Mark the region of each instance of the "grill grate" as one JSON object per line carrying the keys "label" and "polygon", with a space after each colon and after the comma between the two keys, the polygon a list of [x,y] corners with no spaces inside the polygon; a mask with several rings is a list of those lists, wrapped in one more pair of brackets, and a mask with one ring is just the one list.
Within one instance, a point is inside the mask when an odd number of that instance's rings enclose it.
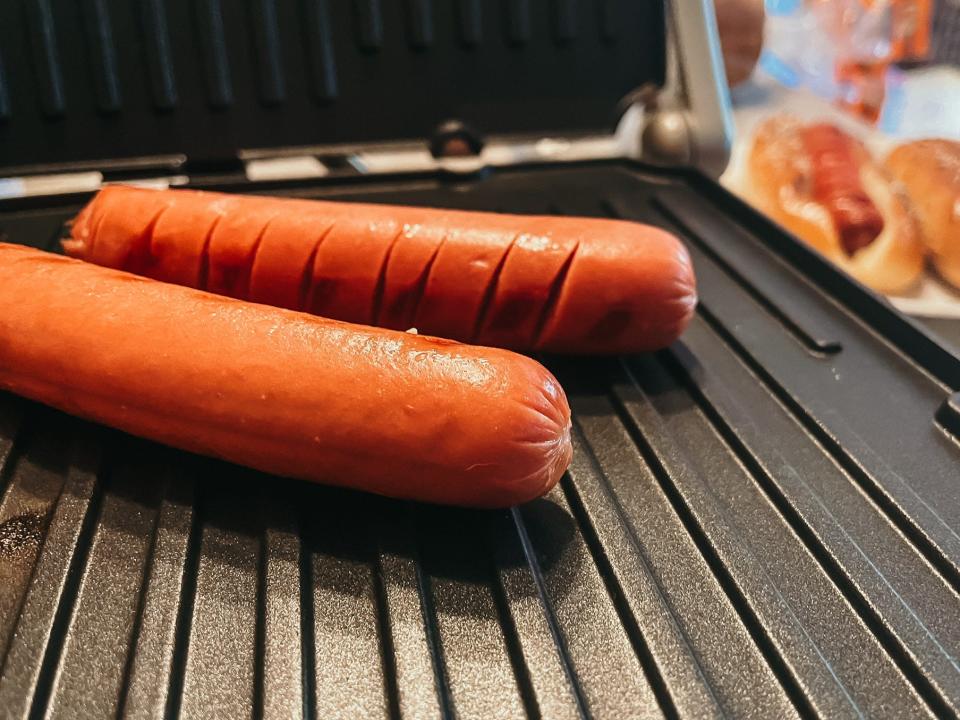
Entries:
{"label": "grill grate", "polygon": [[[573,466],[550,496],[511,511],[483,512],[422,506],[282,480],[161,447],[79,421],[11,396],[0,396],[0,704],[5,716],[253,717],[531,717],[955,715],[960,704],[960,492],[960,446],[947,399],[956,388],[957,361],[928,350],[927,342],[886,310],[853,312],[875,301],[850,286],[829,295],[805,273],[825,273],[817,263],[786,262],[792,244],[687,176],[656,173],[624,163],[594,163],[571,167],[509,170],[474,181],[290,186],[289,194],[463,207],[624,217],[667,226],[687,240],[700,279],[702,304],[682,342],[656,355],[601,359],[543,358],[567,390],[575,413]],[[72,208],[34,199],[0,208],[0,230],[16,242],[53,243]]]}

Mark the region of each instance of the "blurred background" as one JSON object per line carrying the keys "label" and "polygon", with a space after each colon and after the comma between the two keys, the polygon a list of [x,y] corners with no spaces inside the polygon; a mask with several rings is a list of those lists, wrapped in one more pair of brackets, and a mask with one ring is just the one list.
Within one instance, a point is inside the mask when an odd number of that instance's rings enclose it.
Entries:
{"label": "blurred background", "polygon": [[[731,94],[736,132],[732,160],[721,181],[730,189],[750,199],[745,189],[745,169],[757,125],[772,116],[787,114],[805,123],[828,122],[859,139],[879,162],[897,146],[922,137],[960,141],[960,0],[715,0],[716,13]],[[899,309],[918,317],[949,320],[951,325],[960,319],[960,290],[929,270],[912,288],[888,296]]]}

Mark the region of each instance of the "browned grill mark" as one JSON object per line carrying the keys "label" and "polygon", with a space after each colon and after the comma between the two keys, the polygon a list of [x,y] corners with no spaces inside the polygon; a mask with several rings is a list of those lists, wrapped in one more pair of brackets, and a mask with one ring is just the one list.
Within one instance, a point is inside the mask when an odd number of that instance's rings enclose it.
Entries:
{"label": "browned grill mark", "polygon": [[379,271],[374,293],[374,298],[372,306],[371,324],[375,326],[379,326],[387,271],[390,258],[395,247],[404,233],[406,225],[402,224],[391,242],[386,252]]}
{"label": "browned grill mark", "polygon": [[316,241],[302,272],[298,294],[297,309],[301,311],[308,312],[312,301],[314,286],[312,281],[314,276],[314,267],[319,249],[322,244],[335,227],[337,221],[333,221],[323,232]]}
{"label": "browned grill mark", "polygon": [[484,292],[473,329],[470,337],[470,341],[475,343],[482,329],[487,317],[498,286],[499,280],[508,257],[515,246],[517,241],[523,233],[518,231],[513,237],[497,264]]}
{"label": "browned grill mark", "polygon": [[434,250],[424,267],[413,295],[413,300],[411,304],[412,311],[406,324],[411,325],[416,322],[417,317],[425,290],[434,264],[441,249],[446,242],[448,235],[445,234],[443,238]]}
{"label": "browned grill mark", "polygon": [[560,294],[574,260],[583,241],[579,240],[558,272],[552,284],[547,298],[533,335],[531,347],[539,348],[542,336],[559,300]]}

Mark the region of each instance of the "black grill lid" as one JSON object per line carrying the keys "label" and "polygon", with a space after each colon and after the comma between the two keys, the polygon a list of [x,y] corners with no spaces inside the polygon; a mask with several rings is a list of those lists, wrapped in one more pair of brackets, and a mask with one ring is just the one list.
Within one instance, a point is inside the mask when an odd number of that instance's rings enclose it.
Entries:
{"label": "black grill lid", "polygon": [[245,0],[83,0],[55,3],[50,0],[0,2],[0,173],[74,163],[95,167],[104,161],[181,154],[201,164],[236,158],[236,150],[429,138],[444,120],[458,119],[487,135],[610,130],[619,100],[645,82],[661,83],[665,73],[663,3],[631,0],[439,0]]}

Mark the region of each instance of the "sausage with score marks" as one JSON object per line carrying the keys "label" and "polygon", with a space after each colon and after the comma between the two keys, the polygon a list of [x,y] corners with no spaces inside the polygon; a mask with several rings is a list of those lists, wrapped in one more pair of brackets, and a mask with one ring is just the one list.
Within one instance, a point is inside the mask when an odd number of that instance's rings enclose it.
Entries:
{"label": "sausage with score marks", "polygon": [[695,283],[689,256],[682,244],[668,232],[636,223],[601,219],[523,216],[378,205],[245,196],[186,190],[159,191],[111,185],[100,191],[75,220],[63,248],[69,255],[94,263],[224,295],[352,322],[403,330],[414,327],[427,334],[473,343],[521,350],[575,353],[637,352],[662,348],[676,339],[689,322],[696,303]]}

